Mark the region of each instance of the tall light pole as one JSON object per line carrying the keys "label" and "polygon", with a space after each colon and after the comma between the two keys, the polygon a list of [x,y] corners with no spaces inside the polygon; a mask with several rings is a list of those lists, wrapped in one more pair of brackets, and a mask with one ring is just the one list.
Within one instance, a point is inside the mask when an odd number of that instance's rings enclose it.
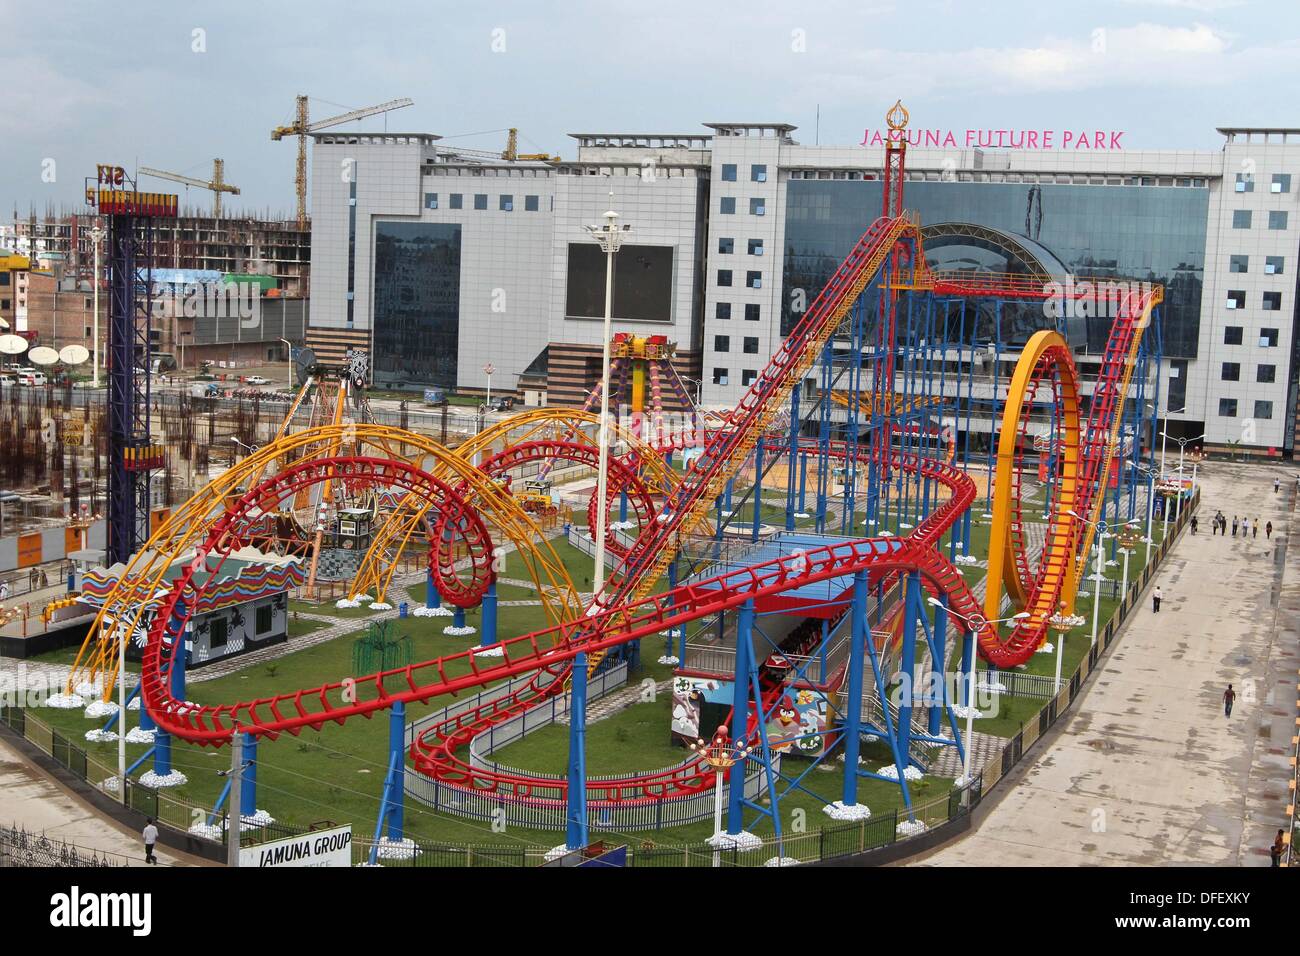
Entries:
{"label": "tall light pole", "polygon": [[1092,522],[1073,511],[1067,511],[1069,515],[1089,525],[1096,525],[1096,569],[1094,575],[1095,583],[1093,601],[1091,640],[1090,647],[1095,647],[1099,620],[1100,590],[1100,585],[1104,575],[1105,562],[1103,552],[1103,541],[1108,537],[1107,530],[1107,525],[1104,521]]}
{"label": "tall light pole", "polygon": [[[728,731],[725,724],[718,727],[711,741],[706,742],[702,737],[688,747],[713,769],[715,776],[715,809],[714,820],[715,824],[714,837],[720,837],[722,833],[722,783],[727,771],[737,763],[745,760],[753,749],[753,746],[730,745],[728,741]],[[720,866],[720,857],[716,846],[712,862],[715,867]],[[743,774],[739,786],[744,787]]]}
{"label": "tall light pole", "polygon": [[1116,532],[1116,537],[1123,555],[1123,562],[1121,600],[1126,600],[1128,591],[1128,574],[1129,558],[1134,552],[1136,545],[1141,539],[1141,533],[1134,523],[1127,523]]}
{"label": "tall light pole", "polygon": [[93,296],[93,331],[92,386],[97,389],[100,384],[99,376],[100,364],[99,331],[99,298],[100,276],[100,244],[105,231],[97,224],[90,231],[93,244],[93,256],[94,266],[92,282]]}
{"label": "tall light pole", "polygon": [[[971,780],[971,768],[973,736],[973,722],[975,710],[975,686],[977,662],[972,658],[968,679],[966,706],[966,722],[963,773],[962,779],[968,788]],[[961,620],[972,634],[982,631],[985,625],[994,625],[1027,619],[1032,616],[1027,612],[1020,612],[1008,618],[989,620],[978,614],[969,616],[963,615],[946,606],[936,598],[930,597],[928,603],[935,606],[945,608],[948,614]]]}
{"label": "tall light pole", "polygon": [[493,373],[496,371],[495,367],[492,363],[488,363],[483,368],[487,381],[486,401],[485,403],[490,411],[491,406],[491,381]]}
{"label": "tall light pole", "polygon": [[291,394],[293,390],[292,352],[292,345],[290,341],[284,338],[277,340],[286,345],[287,384],[287,389]]}
{"label": "tall light pole", "polygon": [[1063,652],[1066,637],[1069,631],[1085,623],[1083,616],[1068,614],[1066,602],[1061,601],[1057,612],[1046,619],[1047,626],[1056,633],[1057,637],[1054,689],[1054,693],[1060,693]]}
{"label": "tall light pole", "polygon": [[[115,628],[118,632],[118,749],[118,765],[121,803],[125,808],[128,804],[126,770],[126,753],[127,717],[125,683],[125,649],[127,634],[120,620],[115,617]],[[144,707],[143,698],[139,704]]]}
{"label": "tall light pole", "polygon": [[[1161,437],[1166,440],[1173,439],[1179,446],[1179,472],[1181,475],[1184,459],[1184,452],[1187,445],[1192,442],[1198,441],[1204,438],[1205,434],[1191,438],[1179,438],[1167,435],[1167,430],[1162,430]],[[1165,463],[1165,442],[1162,442],[1161,465],[1161,475],[1162,477],[1166,474]]]}
{"label": "tall light pole", "polygon": [[[613,281],[615,256],[622,244],[624,235],[631,227],[627,224],[619,225],[617,213],[611,209],[604,214],[605,223],[599,226],[589,225],[584,227],[599,244],[607,256],[602,362],[602,380],[597,487],[597,525],[593,534],[595,546],[593,585],[593,606],[598,599],[604,583],[607,522],[607,473],[609,453],[609,407]],[[611,190],[609,196],[613,205],[613,194]]]}

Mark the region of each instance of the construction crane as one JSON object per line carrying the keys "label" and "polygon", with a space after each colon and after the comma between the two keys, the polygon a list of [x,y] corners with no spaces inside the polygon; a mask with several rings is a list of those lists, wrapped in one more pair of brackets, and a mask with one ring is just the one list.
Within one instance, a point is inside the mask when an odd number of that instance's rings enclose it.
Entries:
{"label": "construction crane", "polygon": [[517,150],[518,142],[518,128],[509,128],[506,148],[501,158],[508,161],[526,161],[559,162],[562,157],[552,156],[546,153],[519,154]]}
{"label": "construction crane", "polygon": [[309,121],[308,98],[305,94],[296,97],[296,109],[295,120],[291,125],[278,127],[272,130],[271,139],[275,142],[292,135],[298,135],[298,151],[295,180],[297,204],[297,219],[300,229],[306,225],[306,137],[309,133],[373,115],[413,105],[411,98],[400,98],[373,106],[359,109],[316,122]]}
{"label": "construction crane", "polygon": [[170,172],[144,167],[138,168],[138,175],[164,179],[189,186],[211,190],[213,194],[213,216],[220,219],[222,212],[222,194],[240,195],[240,188],[224,181],[224,161],[218,158],[213,160],[213,169],[211,179],[207,181],[193,178]]}

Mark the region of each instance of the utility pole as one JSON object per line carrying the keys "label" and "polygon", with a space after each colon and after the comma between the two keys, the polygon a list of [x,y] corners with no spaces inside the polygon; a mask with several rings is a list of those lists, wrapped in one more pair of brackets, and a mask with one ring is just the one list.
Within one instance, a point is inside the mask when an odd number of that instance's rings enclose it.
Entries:
{"label": "utility pole", "polygon": [[230,787],[228,801],[229,810],[227,832],[227,866],[236,868],[239,866],[242,813],[241,799],[242,795],[242,772],[249,765],[242,760],[241,732],[237,724],[232,733],[230,744],[232,751],[231,767],[229,771],[219,771],[217,775],[230,777]]}

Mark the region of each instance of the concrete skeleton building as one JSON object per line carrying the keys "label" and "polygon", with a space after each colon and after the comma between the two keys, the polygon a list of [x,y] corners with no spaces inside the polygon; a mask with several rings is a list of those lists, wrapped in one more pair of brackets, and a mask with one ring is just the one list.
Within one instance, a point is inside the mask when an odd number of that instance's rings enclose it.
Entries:
{"label": "concrete skeleton building", "polygon": [[[700,379],[703,403],[730,406],[753,380],[797,316],[797,302],[810,300],[880,209],[881,148],[799,145],[788,123],[713,123],[701,134],[576,133],[577,161],[552,163],[505,162],[460,155],[430,135],[316,135],[312,267],[315,284],[310,334],[373,349],[378,381],[486,387],[485,364],[496,368],[495,388],[513,388],[521,374],[546,372],[548,402],[568,404],[582,400],[597,376],[600,325],[588,298],[600,257],[582,229],[611,205],[633,229],[618,266],[617,331],[666,334],[679,345],[684,375]],[[907,206],[919,212],[934,266],[1160,282],[1166,286],[1156,383],[1171,434],[1264,454],[1288,453],[1295,446],[1297,273],[1300,130],[1225,127],[1220,150],[965,149],[922,146],[908,149]],[[1091,318],[1080,341],[1081,366],[1096,366],[1109,322]],[[1009,368],[1018,342],[1049,319],[1020,314],[1003,332]],[[440,355],[438,364],[406,355],[423,336]]]}

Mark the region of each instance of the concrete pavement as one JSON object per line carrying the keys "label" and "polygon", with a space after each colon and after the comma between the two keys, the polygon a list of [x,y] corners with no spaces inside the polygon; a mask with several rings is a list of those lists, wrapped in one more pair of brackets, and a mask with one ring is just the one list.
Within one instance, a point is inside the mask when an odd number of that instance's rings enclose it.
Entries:
{"label": "concrete pavement", "polygon": [[[1297,668],[1300,664],[1296,611],[1300,606],[1300,529],[1291,541],[1294,474],[1279,467],[1214,463],[1202,469],[1203,497],[1198,535],[1183,534],[1155,578],[1165,593],[1161,612],[1154,615],[1147,595],[1103,666],[1071,710],[977,812],[972,833],[916,861],[927,865],[1167,865],[1268,866],[1267,848],[1283,819],[1289,771],[1287,755],[1294,728]],[[1216,509],[1260,519],[1258,538],[1211,536],[1210,519]],[[1232,718],[1223,716],[1222,694],[1229,682],[1239,692]],[[1282,477],[1282,493],[1274,495],[1273,478]],[[1264,524],[1273,521],[1273,540],[1266,539]]]}

